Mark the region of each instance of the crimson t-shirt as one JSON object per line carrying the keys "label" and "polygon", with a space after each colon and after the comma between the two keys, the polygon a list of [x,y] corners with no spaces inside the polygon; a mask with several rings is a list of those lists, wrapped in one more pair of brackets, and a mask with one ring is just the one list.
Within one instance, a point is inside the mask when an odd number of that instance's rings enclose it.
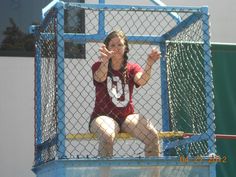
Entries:
{"label": "crimson t-shirt", "polygon": [[[119,122],[123,122],[127,116],[133,113],[134,113],[134,106],[132,101],[132,97],[134,85],[137,87],[139,86],[134,82],[134,77],[138,72],[142,72],[142,68],[137,64],[127,62],[127,75],[128,75],[126,84],[123,84],[123,76],[121,71],[112,70],[112,79],[109,75],[107,78],[104,82],[98,82],[94,80],[93,81],[96,91],[96,95],[95,106],[93,112],[91,116],[91,120],[92,120],[97,117],[102,115],[111,117]],[[92,69],[93,75],[97,70],[102,62],[97,62],[93,64]]]}

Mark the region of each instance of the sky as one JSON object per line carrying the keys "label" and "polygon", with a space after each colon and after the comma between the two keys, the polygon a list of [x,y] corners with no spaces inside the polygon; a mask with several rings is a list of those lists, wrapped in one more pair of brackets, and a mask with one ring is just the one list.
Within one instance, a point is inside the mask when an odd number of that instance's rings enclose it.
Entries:
{"label": "sky", "polygon": [[[31,170],[33,164],[34,146],[33,148],[34,138],[34,112],[33,114],[34,104],[33,96],[34,86],[33,75],[34,71],[33,58],[22,58],[0,57],[0,177],[33,177],[35,176]],[[222,3],[222,1],[208,0],[165,0],[164,3],[168,5],[189,6],[200,6],[207,5],[209,6],[211,29],[210,28],[211,38],[211,42],[230,43],[236,43],[236,35],[234,34],[236,30],[235,10],[236,4],[236,0],[227,0]],[[0,34],[9,23],[8,18],[12,16],[23,31],[27,31],[30,24],[34,21],[40,21],[41,17],[41,9],[49,0],[1,0],[0,13]],[[136,0],[131,1],[125,1],[129,4],[150,5],[152,4],[147,0]],[[109,3],[120,4],[120,0],[110,0]],[[92,3],[98,1],[88,0],[86,2]],[[2,40],[2,35],[0,36],[0,40]]]}

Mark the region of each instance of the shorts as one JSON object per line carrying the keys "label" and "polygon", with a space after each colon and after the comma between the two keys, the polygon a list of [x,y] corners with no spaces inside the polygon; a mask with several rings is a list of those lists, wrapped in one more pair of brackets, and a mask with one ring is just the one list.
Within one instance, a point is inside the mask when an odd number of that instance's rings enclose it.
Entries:
{"label": "shorts", "polygon": [[100,115],[95,117],[91,116],[89,123],[89,130],[91,133],[90,129],[91,125],[91,122],[95,119],[100,116],[106,116],[113,119],[113,121],[114,119],[116,123],[117,122],[119,126],[119,127],[121,131],[121,127],[126,118],[127,117],[123,118],[122,116],[122,118],[115,116],[110,117],[112,116],[110,116],[104,115]]}

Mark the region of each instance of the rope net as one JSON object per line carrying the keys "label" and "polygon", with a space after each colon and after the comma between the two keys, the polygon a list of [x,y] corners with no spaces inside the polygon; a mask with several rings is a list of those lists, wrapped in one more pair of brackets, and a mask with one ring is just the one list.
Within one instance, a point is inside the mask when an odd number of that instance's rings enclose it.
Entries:
{"label": "rope net", "polygon": [[[169,155],[191,155],[195,156],[202,155],[207,155],[210,148],[208,142],[211,135],[205,138],[200,136],[208,131],[206,107],[212,107],[206,103],[206,95],[211,95],[211,89],[208,94],[205,88],[206,84],[205,75],[210,73],[206,73],[204,59],[207,52],[204,48],[203,30],[203,15],[198,11],[190,9],[166,8],[154,9],[144,8],[136,9],[131,7],[126,9],[110,8],[102,8],[104,15],[104,31],[109,32],[116,30],[122,30],[129,38],[129,62],[137,63],[144,69],[147,57],[153,47],[162,46],[162,60],[167,62],[165,66],[159,61],[153,65],[151,78],[146,86],[134,90],[133,100],[136,112],[141,114],[149,120],[159,132],[167,131],[181,131],[200,135],[195,139],[191,139],[186,143],[184,138],[172,136],[160,141],[161,155],[168,149],[172,150]],[[75,3],[66,3],[62,12],[54,7],[47,15],[40,26],[36,46],[35,71],[35,164],[47,162],[61,156],[58,158],[98,158],[98,140],[93,138],[67,138],[89,133],[88,125],[95,101],[95,89],[93,82],[91,67],[99,57],[99,48],[105,38],[99,39],[94,35],[100,31],[99,16],[101,12],[99,8],[82,6]],[[113,157],[127,158],[132,157],[144,157],[144,144],[136,139],[121,138],[115,140],[113,151]],[[190,21],[188,25],[184,26],[176,35],[165,35],[179,26],[169,14],[175,11],[183,22],[196,14],[197,20]],[[149,36],[165,36],[166,40],[155,42],[150,41]],[[163,106],[163,87],[165,83],[168,102],[167,106]],[[168,130],[164,126],[163,120],[168,112]],[[166,83],[161,81],[163,67],[166,72]],[[64,24],[60,25],[58,18],[64,15]],[[85,34],[90,39],[78,38],[79,34]],[[62,62],[58,59],[62,50],[64,54]],[[58,32],[58,28],[64,28],[64,33]],[[132,37],[145,37],[140,40]],[[58,36],[64,39],[62,44]],[[59,95],[60,90],[64,93]],[[64,83],[59,86],[59,82]],[[60,115],[64,119],[59,119]],[[62,106],[59,102],[63,102]]]}
{"label": "rope net", "polygon": [[[35,118],[38,117],[35,121],[35,144],[40,144],[37,146],[35,146],[35,155],[36,161],[49,161],[55,158],[56,154],[56,143],[47,144],[45,148],[41,145],[49,140],[54,139],[57,134],[57,113],[55,103],[56,105],[56,82],[55,84],[56,76],[56,48],[56,44],[55,37],[51,39],[51,34],[55,33],[55,27],[56,25],[54,16],[56,15],[55,11],[51,11],[51,12],[44,21],[41,25],[40,33],[36,42],[36,48],[40,54],[35,56],[35,102],[37,102],[35,105]],[[42,33],[47,34],[46,36],[40,35]],[[40,123],[36,123],[37,121]]]}
{"label": "rope net", "polygon": [[[202,21],[199,20],[184,30],[173,38],[171,38],[167,45],[167,61],[168,85],[169,95],[170,117],[170,124],[172,130],[180,130],[186,132],[191,132],[197,134],[203,133],[207,131],[207,122],[206,103],[204,63],[204,49],[203,40]],[[203,140],[195,143],[191,143],[188,148],[188,155],[192,155],[196,156],[203,155],[207,155],[208,151],[207,141]],[[186,153],[182,146],[176,148],[178,155],[183,155]]]}

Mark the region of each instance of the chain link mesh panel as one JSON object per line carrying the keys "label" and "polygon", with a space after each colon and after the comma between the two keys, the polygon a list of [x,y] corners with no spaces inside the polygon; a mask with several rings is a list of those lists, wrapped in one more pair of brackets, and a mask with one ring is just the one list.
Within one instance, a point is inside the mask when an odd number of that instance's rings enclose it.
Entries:
{"label": "chain link mesh panel", "polygon": [[55,33],[56,27],[56,12],[54,9],[45,19],[39,30],[39,34],[38,39],[36,42],[36,46],[38,54],[35,58],[35,102],[36,100],[35,111],[36,117],[38,118],[35,122],[35,139],[35,147],[37,155],[36,154],[37,160],[45,162],[52,160],[56,157],[56,141],[55,141],[57,134],[57,121],[56,98],[56,51],[56,37]]}
{"label": "chain link mesh panel", "polygon": [[[95,89],[93,83],[91,67],[94,62],[98,60],[99,56],[99,49],[104,39],[96,36],[100,30],[101,25],[99,19],[102,9],[104,20],[104,31],[109,32],[115,30],[122,30],[131,40],[129,44],[129,61],[137,63],[144,69],[147,57],[153,47],[159,47],[158,42],[151,41],[148,37],[164,37],[159,42],[164,47],[162,60],[166,60],[168,97],[168,101],[169,107],[163,108],[162,97],[162,91],[161,66],[160,62],[155,63],[152,69],[152,75],[147,85],[134,90],[134,95],[133,100],[135,107],[135,111],[147,117],[159,132],[163,132],[163,109],[167,110],[170,114],[169,119],[170,123],[169,128],[170,131],[182,131],[197,134],[204,134],[208,131],[206,109],[207,105],[206,98],[207,93],[205,89],[206,85],[204,63],[205,52],[203,34],[203,20],[199,11],[188,9],[172,8],[148,9],[142,8],[105,8],[101,9],[89,6],[89,7],[74,3],[66,3],[64,11],[64,28],[65,56],[63,65],[64,75],[64,108],[57,107],[57,99],[61,99],[57,94],[57,87],[56,83],[57,79],[57,57],[56,55],[58,43],[56,41],[56,15],[53,13],[49,13],[41,26],[40,34],[37,43],[40,55],[35,61],[41,63],[40,69],[36,71],[36,77],[41,78],[36,81],[36,94],[40,92],[40,99],[36,100],[36,123],[36,137],[36,154],[40,157],[36,162],[45,162],[55,158],[58,150],[57,144],[61,144],[57,138],[58,132],[57,121],[57,113],[63,110],[64,116],[65,140],[65,157],[70,158],[97,158],[99,140],[91,138],[76,138],[68,139],[66,135],[83,135],[89,132],[88,125],[95,101]],[[207,141],[210,137],[203,139],[199,136],[199,140],[178,145],[183,139],[169,138],[165,140],[165,144],[160,140],[162,153],[167,149],[168,145],[172,145],[176,155],[186,155],[186,145],[189,145],[187,153],[195,156],[202,155],[207,155],[209,148]],[[114,146],[114,157],[144,157],[144,147],[143,143],[136,139],[116,139]],[[169,14],[172,12],[177,12],[183,22],[187,21],[189,25],[183,25],[182,29],[172,35],[168,34],[174,29],[178,29],[178,25]],[[141,36],[143,40],[132,40],[132,37]],[[198,18],[197,20],[187,20],[195,14]],[[42,138],[40,142],[37,139],[41,133]],[[77,34],[85,34],[80,39]],[[90,35],[89,39],[83,38]]]}
{"label": "chain link mesh panel", "polygon": [[[205,88],[210,86],[210,80],[206,81],[206,75],[211,75],[210,71],[206,74],[205,69],[206,64],[205,59],[206,51],[204,51],[204,41],[203,20],[201,18],[192,24],[167,42],[167,64],[168,82],[169,98],[171,130],[189,132],[196,134],[202,134],[208,131],[207,117],[209,118],[207,114],[207,107],[212,105],[207,105],[206,98],[212,92],[206,92]],[[205,156],[209,154],[209,148],[206,140],[202,140],[194,143],[189,143],[187,155],[194,156]],[[178,155],[186,155],[186,150],[182,147],[177,147],[176,149]],[[213,66],[210,62],[209,68]],[[199,139],[203,138],[199,135]]]}

